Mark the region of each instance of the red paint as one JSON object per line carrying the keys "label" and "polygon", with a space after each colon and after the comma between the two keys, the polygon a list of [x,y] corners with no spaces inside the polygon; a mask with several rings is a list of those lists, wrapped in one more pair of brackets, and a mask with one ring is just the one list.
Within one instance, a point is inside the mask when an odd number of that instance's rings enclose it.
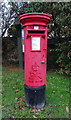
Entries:
{"label": "red paint", "polygon": [[[47,38],[48,28],[47,24],[50,22],[51,18],[51,16],[47,14],[39,13],[27,13],[29,14],[24,14],[19,17],[20,18],[20,22],[23,24],[24,30],[24,53],[25,61],[24,59],[25,65],[25,83],[27,86],[36,87],[46,85],[46,65],[47,59],[46,61],[47,55],[46,57],[47,53]],[[39,41],[38,45],[40,42],[40,46],[37,45],[37,49],[35,50],[31,50],[35,48],[36,48],[35,44],[34,40],[35,41],[33,37],[39,37],[41,38],[36,38],[38,42]],[[34,26],[38,26],[38,29],[34,29]],[[32,44],[32,42],[34,46],[33,48]],[[33,38],[33,41],[32,40]]]}

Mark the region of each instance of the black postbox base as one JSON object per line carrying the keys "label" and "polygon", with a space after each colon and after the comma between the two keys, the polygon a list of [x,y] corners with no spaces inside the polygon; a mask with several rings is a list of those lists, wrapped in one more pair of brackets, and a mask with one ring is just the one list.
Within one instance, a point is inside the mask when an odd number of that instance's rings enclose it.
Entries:
{"label": "black postbox base", "polygon": [[44,86],[36,87],[32,87],[25,85],[24,84],[25,96],[25,100],[27,107],[38,109],[39,109],[43,107],[44,107],[45,103],[45,84]]}

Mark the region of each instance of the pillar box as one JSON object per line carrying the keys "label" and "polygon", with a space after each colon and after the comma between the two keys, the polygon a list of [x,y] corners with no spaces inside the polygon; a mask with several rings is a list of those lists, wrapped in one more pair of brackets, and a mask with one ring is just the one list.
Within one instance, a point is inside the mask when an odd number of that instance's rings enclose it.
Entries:
{"label": "pillar box", "polygon": [[24,77],[25,77],[24,81],[25,97],[26,104],[28,107],[35,108],[42,108],[45,104],[45,94],[46,78],[46,70],[47,58],[46,60],[47,56],[47,42],[48,28],[47,24],[50,22],[51,18],[51,16],[47,14],[39,13],[28,13],[26,14],[20,15],[19,17],[20,21],[23,25],[24,33],[24,66],[25,64],[24,72],[25,70]]}

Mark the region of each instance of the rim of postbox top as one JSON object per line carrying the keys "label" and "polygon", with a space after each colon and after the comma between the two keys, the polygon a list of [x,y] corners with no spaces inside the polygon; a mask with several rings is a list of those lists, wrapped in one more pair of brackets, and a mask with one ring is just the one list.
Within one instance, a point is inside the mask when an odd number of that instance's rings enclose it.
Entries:
{"label": "rim of postbox top", "polygon": [[52,15],[50,14],[42,13],[38,13],[35,12],[31,13],[26,13],[19,16],[19,18],[24,16],[25,18],[25,16],[36,15],[40,15],[47,16],[51,18],[52,18]]}
{"label": "rim of postbox top", "polygon": [[28,13],[20,15],[19,18],[20,22],[24,21],[22,20],[30,19],[30,21],[32,17],[33,19],[36,18],[44,19],[44,21],[48,21],[46,20],[50,21],[48,23],[52,20],[52,15],[50,14],[43,13],[39,13],[33,12],[35,13]]}

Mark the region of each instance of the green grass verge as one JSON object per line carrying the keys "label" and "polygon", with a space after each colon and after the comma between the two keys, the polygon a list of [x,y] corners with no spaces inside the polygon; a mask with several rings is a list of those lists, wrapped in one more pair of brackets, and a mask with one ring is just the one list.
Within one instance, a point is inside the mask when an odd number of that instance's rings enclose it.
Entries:
{"label": "green grass verge", "polygon": [[46,103],[45,107],[41,110],[36,111],[36,112],[30,108],[27,108],[25,104],[24,97],[23,79],[23,75],[24,76],[22,71],[18,71],[18,70],[10,72],[7,68],[3,68],[3,73],[2,77],[3,75],[2,81],[3,85],[2,92],[2,118],[34,118],[32,119],[37,118],[68,118],[69,116],[69,84],[70,78],[65,76],[59,75],[58,73],[54,72],[47,72],[47,77],[46,94]]}

